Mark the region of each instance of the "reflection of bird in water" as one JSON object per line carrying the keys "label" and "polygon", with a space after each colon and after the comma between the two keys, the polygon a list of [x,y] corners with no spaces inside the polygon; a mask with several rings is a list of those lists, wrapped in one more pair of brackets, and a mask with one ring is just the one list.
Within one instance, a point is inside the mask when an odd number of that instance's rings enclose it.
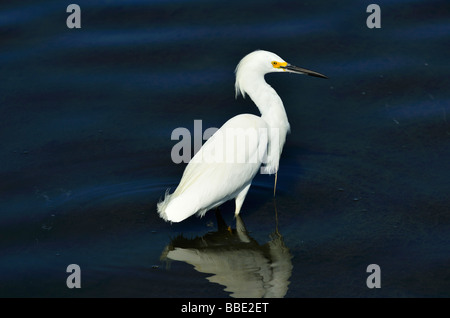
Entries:
{"label": "reflection of bird in water", "polygon": [[275,174],[275,187],[280,156],[290,127],[283,103],[273,88],[264,79],[265,74],[275,72],[286,72],[307,75],[324,78],[328,78],[319,73],[291,65],[274,53],[260,50],[250,53],[241,60],[236,69],[236,95],[249,96],[260,110],[261,117],[250,114],[240,114],[230,119],[211,137],[205,143],[192,159],[186,167],[181,180],[175,191],[170,195],[167,191],[164,199],[157,204],[158,213],[164,220],[172,222],[179,222],[195,214],[202,216],[209,210],[220,205],[228,200],[235,199],[235,216],[239,213],[253,179],[262,165],[264,173]]}
{"label": "reflection of bird in water", "polygon": [[179,236],[171,241],[162,254],[161,260],[169,260],[182,261],[192,265],[197,271],[214,275],[206,278],[211,282],[225,286],[225,291],[230,292],[232,297],[241,298],[277,298],[284,297],[287,292],[293,266],[291,261],[292,257],[277,229],[272,235],[269,242],[261,246],[252,238],[248,234],[240,216],[236,215],[236,229],[232,230],[228,227],[219,212],[215,212],[218,223],[218,231],[208,233],[201,237],[190,239]]}

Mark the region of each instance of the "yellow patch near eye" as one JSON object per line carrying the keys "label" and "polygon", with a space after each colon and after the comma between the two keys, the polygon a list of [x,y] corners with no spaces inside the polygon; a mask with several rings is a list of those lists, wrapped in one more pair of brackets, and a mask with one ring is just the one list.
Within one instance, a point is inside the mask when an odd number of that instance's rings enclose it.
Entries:
{"label": "yellow patch near eye", "polygon": [[272,64],[274,68],[286,67],[287,66],[287,62],[283,62],[273,61],[270,63]]}

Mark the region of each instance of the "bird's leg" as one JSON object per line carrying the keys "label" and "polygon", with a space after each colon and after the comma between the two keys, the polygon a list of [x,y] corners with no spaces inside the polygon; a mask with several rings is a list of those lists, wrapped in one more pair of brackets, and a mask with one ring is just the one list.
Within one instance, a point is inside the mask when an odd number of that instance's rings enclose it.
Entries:
{"label": "bird's leg", "polygon": [[275,176],[274,190],[273,194],[275,198],[276,189],[277,179],[277,173],[276,171]]}
{"label": "bird's leg", "polygon": [[224,231],[227,229],[227,225],[222,216],[218,207],[216,208],[215,209],[215,214],[217,222],[219,232]]}
{"label": "bird's leg", "polygon": [[241,208],[246,196],[251,184],[249,184],[236,196],[235,201],[236,208],[235,211],[235,216],[239,214]]}

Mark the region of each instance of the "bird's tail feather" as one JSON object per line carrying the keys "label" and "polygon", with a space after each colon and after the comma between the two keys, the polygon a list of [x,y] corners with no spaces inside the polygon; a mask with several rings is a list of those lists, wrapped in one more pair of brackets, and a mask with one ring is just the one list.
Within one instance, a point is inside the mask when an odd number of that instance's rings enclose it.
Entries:
{"label": "bird's tail feather", "polygon": [[173,195],[169,194],[170,189],[167,189],[165,193],[164,199],[159,201],[157,204],[157,210],[159,214],[160,217],[166,221],[169,221],[166,212],[167,207],[170,202],[171,196]]}
{"label": "bird's tail feather", "polygon": [[169,195],[169,188],[165,194],[164,199],[157,204],[157,210],[160,217],[166,221],[173,222],[180,222],[197,212],[197,210],[195,207],[191,207],[181,200],[181,198],[173,193]]}

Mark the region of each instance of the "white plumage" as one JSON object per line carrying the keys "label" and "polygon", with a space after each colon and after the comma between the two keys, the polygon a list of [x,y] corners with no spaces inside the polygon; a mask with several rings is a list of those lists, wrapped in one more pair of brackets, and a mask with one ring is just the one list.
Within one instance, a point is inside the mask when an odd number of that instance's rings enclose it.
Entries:
{"label": "white plumage", "polygon": [[240,210],[254,177],[262,165],[262,172],[272,174],[278,171],[280,155],[290,128],[286,113],[282,101],[273,88],[265,82],[264,75],[271,72],[288,72],[304,74],[326,78],[324,75],[311,71],[290,65],[274,53],[260,50],[250,53],[241,60],[236,69],[236,97],[240,94],[244,97],[248,94],[260,111],[261,117],[250,114],[237,115],[229,120],[210,138],[206,142],[190,161],[185,170],[178,186],[171,195],[167,191],[163,200],[157,204],[158,213],[165,221],[179,222],[196,213],[201,217],[209,210],[220,205],[228,200],[235,199],[236,206],[235,215],[239,214]]}

